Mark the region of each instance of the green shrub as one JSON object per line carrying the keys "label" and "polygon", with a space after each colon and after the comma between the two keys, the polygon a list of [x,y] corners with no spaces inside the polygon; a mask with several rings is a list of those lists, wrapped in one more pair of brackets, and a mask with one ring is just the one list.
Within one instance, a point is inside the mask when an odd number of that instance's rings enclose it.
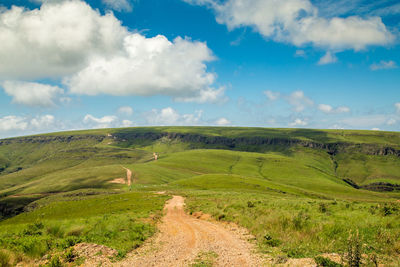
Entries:
{"label": "green shrub", "polygon": [[355,235],[350,233],[349,237],[347,241],[347,252],[345,256],[347,263],[349,267],[357,267],[362,266],[362,255],[363,251],[362,250],[362,246],[358,231],[356,231]]}
{"label": "green shrub", "polygon": [[66,262],[73,262],[76,257],[76,256],[75,252],[73,248],[69,248],[64,254],[64,258]]}
{"label": "green shrub", "polygon": [[58,256],[53,256],[49,263],[48,263],[47,267],[61,267],[63,266]]}
{"label": "green shrub", "polygon": [[320,203],[319,206],[319,211],[322,213],[326,213],[327,211],[327,204],[325,203]]}
{"label": "green shrub", "polygon": [[29,224],[26,229],[23,230],[22,235],[26,235],[30,236],[35,235],[41,235],[43,234],[43,230],[44,226],[42,222],[36,222],[38,223]]}
{"label": "green shrub", "polygon": [[20,240],[19,241],[19,248],[27,255],[33,257],[40,257],[44,255],[49,249],[49,246],[50,240],[47,240],[42,237],[30,236],[31,237],[26,237]]}
{"label": "green shrub", "polygon": [[265,234],[267,235],[264,235],[264,244],[265,244],[271,247],[278,247],[281,243],[282,242],[278,239],[276,239],[272,238],[269,234]]}
{"label": "green shrub", "polygon": [[326,267],[342,267],[343,265],[337,263],[327,258],[320,256],[318,256],[314,258],[315,262],[316,262],[317,266]]}

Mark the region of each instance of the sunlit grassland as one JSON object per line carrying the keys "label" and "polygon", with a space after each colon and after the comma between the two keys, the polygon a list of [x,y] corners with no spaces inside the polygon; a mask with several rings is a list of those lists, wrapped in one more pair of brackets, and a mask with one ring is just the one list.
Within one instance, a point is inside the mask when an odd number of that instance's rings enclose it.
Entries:
{"label": "sunlit grassland", "polygon": [[[155,195],[151,192],[159,191],[186,196],[188,212],[201,211],[211,214],[215,220],[234,222],[249,229],[254,236],[261,251],[275,256],[296,257],[311,257],[324,253],[343,253],[348,236],[358,230],[366,254],[376,253],[382,262],[393,262],[400,257],[399,192],[377,192],[354,188],[342,179],[349,179],[360,185],[381,182],[400,184],[400,156],[373,154],[374,150],[389,147],[394,150],[400,148],[400,134],[391,132],[220,127],[137,127],[139,128],[107,129],[57,133],[9,140],[0,146],[0,206],[3,210],[2,219],[13,217],[0,222],[0,246],[10,252],[37,258],[52,251],[59,251],[78,242],[90,242],[106,245],[118,250],[121,256],[138,246],[155,231],[155,223],[168,196]],[[113,179],[126,177],[124,166],[132,171],[134,183],[130,189],[127,185],[110,183]],[[326,145],[343,143],[356,146],[329,154]],[[245,140],[268,138],[272,143],[259,145]],[[368,145],[364,152],[356,148],[362,144]],[[159,153],[159,160],[153,160],[153,152]],[[309,147],[303,142],[313,142]],[[193,134],[187,138],[183,134]]]}
{"label": "sunlit grassland", "polygon": [[[118,250],[119,254],[123,255],[137,246],[154,233],[156,220],[161,217],[162,208],[167,197],[143,192],[116,193],[112,191],[96,190],[80,190],[50,197],[40,200],[36,204],[37,208],[21,214],[0,223],[0,246],[16,253],[21,253],[30,257],[40,257],[51,251],[63,250],[80,242],[87,242],[105,245]],[[153,220],[146,220],[151,215]]]}

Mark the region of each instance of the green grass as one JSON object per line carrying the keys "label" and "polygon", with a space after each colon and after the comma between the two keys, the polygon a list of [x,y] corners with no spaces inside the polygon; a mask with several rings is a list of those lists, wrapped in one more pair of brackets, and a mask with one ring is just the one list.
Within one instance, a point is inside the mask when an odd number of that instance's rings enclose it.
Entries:
{"label": "green grass", "polygon": [[[342,252],[351,231],[358,230],[365,247],[365,253],[376,253],[382,261],[391,262],[400,255],[399,206],[400,192],[376,192],[353,188],[342,179],[349,179],[361,186],[379,182],[400,184],[400,157],[395,155],[400,148],[400,133],[392,132],[225,127],[139,127],[135,128],[107,129],[56,133],[0,140],[0,210],[2,214],[0,225],[0,248],[6,249],[8,253],[22,253],[34,258],[54,250],[61,250],[78,242],[93,242],[116,248],[122,255],[138,246],[155,231],[152,215],[158,218],[167,196],[155,196],[149,191],[164,190],[187,196],[188,210],[210,213],[215,219],[235,222],[247,228],[255,235],[260,248],[263,252],[286,257],[314,257],[322,253]],[[124,166],[133,171],[134,184],[130,189],[125,185],[109,183],[116,178],[125,178]],[[153,152],[159,152],[159,160],[153,161]],[[383,155],[382,151],[395,151],[393,155]],[[198,263],[203,264],[201,254]]]}
{"label": "green grass", "polygon": [[[276,256],[283,255],[296,258],[317,256],[323,253],[340,253],[345,251],[348,237],[353,232],[358,230],[364,245],[363,249],[364,253],[379,253],[382,260],[389,258],[396,259],[400,254],[400,209],[399,205],[386,206],[373,203],[365,203],[311,199],[281,194],[268,194],[235,190],[235,193],[228,189],[224,191],[185,191],[187,195],[187,208],[189,212],[202,211],[211,215],[217,220],[234,222],[248,229],[255,236],[262,251]],[[385,207],[394,210],[389,216]]]}
{"label": "green grass", "polygon": [[[86,242],[102,244],[118,250],[121,255],[125,255],[129,251],[138,246],[146,239],[154,233],[155,229],[154,224],[161,215],[162,208],[167,197],[148,193],[134,192],[119,194],[107,191],[90,191],[82,190],[40,200],[35,209],[30,212],[26,212],[0,223],[0,246],[10,250],[20,252],[32,257],[39,257],[51,250],[61,250],[80,242]],[[153,221],[146,220],[152,214]]]}

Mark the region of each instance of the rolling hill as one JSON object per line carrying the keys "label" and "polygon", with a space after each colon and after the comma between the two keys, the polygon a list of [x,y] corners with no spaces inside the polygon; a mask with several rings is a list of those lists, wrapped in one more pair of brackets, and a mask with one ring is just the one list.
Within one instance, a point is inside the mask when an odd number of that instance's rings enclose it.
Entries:
{"label": "rolling hill", "polygon": [[[293,257],[314,256],[324,252],[340,252],[350,231],[360,231],[362,240],[371,246],[364,253],[378,253],[384,261],[392,262],[400,252],[399,210],[400,188],[400,133],[371,131],[207,127],[138,127],[67,132],[12,138],[0,140],[0,202],[1,220],[0,247],[35,258],[51,250],[69,247],[62,242],[76,243],[83,241],[100,243],[117,249],[122,257],[154,232],[154,222],[145,222],[139,218],[159,218],[166,196],[150,193],[157,191],[166,191],[187,196],[188,212],[202,211],[209,213],[216,219],[235,222],[249,229],[256,238],[262,251],[278,256]],[[120,230],[117,218],[126,222],[128,213],[132,227],[130,239],[115,234]],[[17,244],[12,244],[9,239],[29,229],[41,232],[38,236],[33,235]],[[133,186],[110,182],[125,175],[125,167],[133,172]],[[28,243],[47,244],[56,235],[56,244],[29,247]],[[52,234],[52,227],[59,228],[60,233]],[[153,152],[159,153],[159,159],[154,161]],[[103,218],[108,214],[113,214],[113,220]],[[100,218],[102,230],[94,222]],[[119,205],[110,204],[106,209],[103,204],[112,202]],[[387,240],[382,243],[382,234]]]}

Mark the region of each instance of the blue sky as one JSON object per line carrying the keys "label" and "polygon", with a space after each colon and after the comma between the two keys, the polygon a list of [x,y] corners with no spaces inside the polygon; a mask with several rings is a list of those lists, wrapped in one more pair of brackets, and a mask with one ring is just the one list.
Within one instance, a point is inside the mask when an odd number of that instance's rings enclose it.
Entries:
{"label": "blue sky", "polygon": [[5,137],[71,129],[156,125],[201,125],[365,129],[400,131],[400,50],[399,41],[400,19],[400,2],[386,0],[376,1],[354,0],[323,1],[295,0],[278,1],[268,0],[112,0],[85,1],[81,0],[45,0],[15,1],[2,0],[0,11],[0,137]]}

